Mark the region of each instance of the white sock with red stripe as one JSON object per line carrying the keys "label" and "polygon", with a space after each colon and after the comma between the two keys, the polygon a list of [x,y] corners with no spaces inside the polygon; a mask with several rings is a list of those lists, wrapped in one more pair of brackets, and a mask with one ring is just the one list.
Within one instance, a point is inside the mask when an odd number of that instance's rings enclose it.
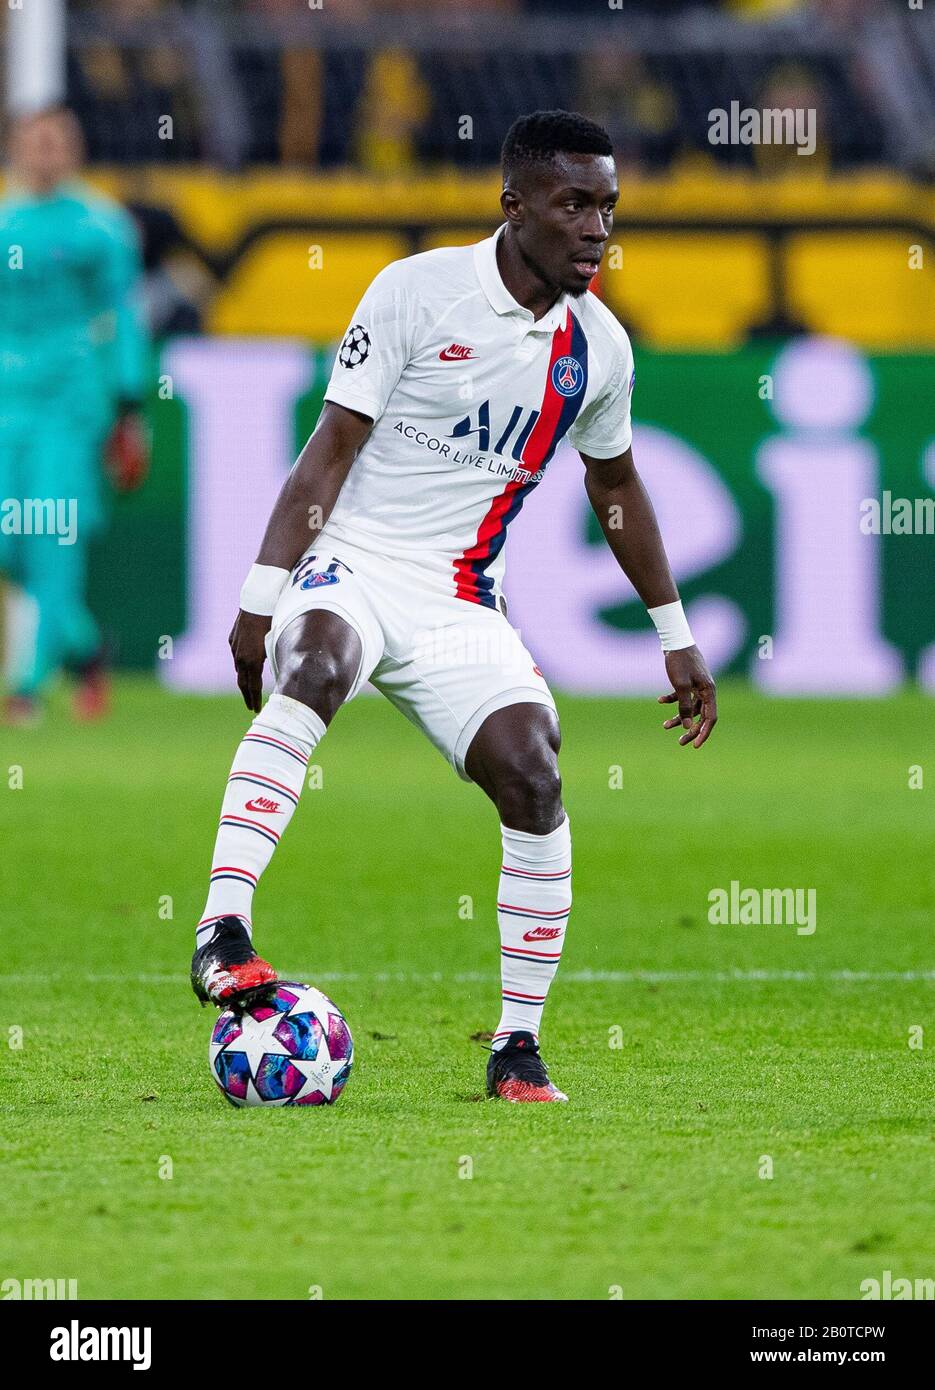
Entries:
{"label": "white sock with red stripe", "polygon": [[571,836],[567,816],[558,828],[546,835],[535,835],[502,826],[503,857],[498,897],[498,919],[501,943],[502,1013],[492,1044],[495,1051],[504,1045],[511,1032],[528,1031],[537,1037],[546,996],[559,964],[571,902]]}
{"label": "white sock with red stripe", "polygon": [[208,900],[195,934],[198,947],[209,943],[221,916],[238,916],[250,931],[253,892],[293,814],[303,787],[306,766],[312,751],[325,734],[325,725],[312,709],[289,697],[274,693],[254,720],[236,753],[223,802],[213,859]]}

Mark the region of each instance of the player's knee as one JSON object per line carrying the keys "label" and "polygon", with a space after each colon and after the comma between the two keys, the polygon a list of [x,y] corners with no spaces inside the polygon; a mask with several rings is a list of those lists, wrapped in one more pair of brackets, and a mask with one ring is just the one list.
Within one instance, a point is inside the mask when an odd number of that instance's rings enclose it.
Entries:
{"label": "player's knee", "polygon": [[510,764],[498,770],[495,776],[496,803],[502,824],[533,834],[546,834],[560,825],[563,815],[560,774],[555,756],[541,756],[521,765]]}
{"label": "player's knee", "polygon": [[307,704],[327,725],[350,692],[361,660],[361,641],[356,632],[337,615],[325,610],[307,613],[288,626],[276,645],[276,662],[278,670],[277,692]]}
{"label": "player's knee", "polygon": [[346,655],[330,652],[305,653],[292,651],[280,667],[280,676],[277,686],[279,693],[300,701],[315,711],[326,725],[330,722],[337,710],[347,697],[354,679],[356,668]]}

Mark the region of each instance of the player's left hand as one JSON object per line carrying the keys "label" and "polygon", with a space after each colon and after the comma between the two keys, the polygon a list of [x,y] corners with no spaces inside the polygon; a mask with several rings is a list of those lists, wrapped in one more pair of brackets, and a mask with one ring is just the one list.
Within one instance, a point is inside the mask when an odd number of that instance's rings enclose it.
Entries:
{"label": "player's left hand", "polygon": [[699,749],[707,740],[717,721],[717,713],[715,684],[697,645],[679,650],[665,653],[666,672],[673,687],[673,692],[658,697],[658,703],[678,703],[679,715],[664,721],[663,728],[668,729],[680,727],[684,730],[679,739],[679,744],[686,747],[689,743]]}
{"label": "player's left hand", "polygon": [[123,412],[117,420],[111,432],[106,449],[106,464],[114,486],[119,492],[130,492],[140,487],[145,480],[149,469],[149,441],[145,423],[141,414],[136,410]]}

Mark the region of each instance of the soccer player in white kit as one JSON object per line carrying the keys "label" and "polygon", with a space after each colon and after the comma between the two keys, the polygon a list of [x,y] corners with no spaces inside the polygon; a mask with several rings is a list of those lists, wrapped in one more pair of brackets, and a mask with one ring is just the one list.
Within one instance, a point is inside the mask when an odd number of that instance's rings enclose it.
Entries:
{"label": "soccer player in white kit", "polygon": [[[473,246],[437,249],[392,263],[378,274],[363,297],[337,355],[321,417],[277,499],[230,638],[239,687],[255,718],[235,757],[223,802],[207,902],[197,929],[191,981],[201,1001],[246,1006],[275,984],[276,972],[252,948],[252,894],[299,800],[307,761],[340,706],[368,680],[425,733],[461,777],[482,787],[499,812],[503,850],[497,905],[501,942],[502,1008],[487,1069],[487,1094],[515,1101],[566,1101],[550,1079],[538,1050],[539,1021],[561,954],[571,906],[571,841],[558,772],[559,720],[547,682],[508,621],[502,591],[505,535],[563,438],[580,451],[586,490],[612,551],[658,626],[671,691],[659,700],[679,707],[663,727],[681,729],[679,743],[701,748],[716,722],[715,685],[689,631],[652,510],[632,460],[630,402],[634,376],[629,338],[610,311],[589,291],[610,234],[618,192],[610,139],[601,127],[574,113],[553,110],[521,117],[503,144],[503,224],[494,236]],[[269,658],[276,690],[262,706],[262,670]]]}

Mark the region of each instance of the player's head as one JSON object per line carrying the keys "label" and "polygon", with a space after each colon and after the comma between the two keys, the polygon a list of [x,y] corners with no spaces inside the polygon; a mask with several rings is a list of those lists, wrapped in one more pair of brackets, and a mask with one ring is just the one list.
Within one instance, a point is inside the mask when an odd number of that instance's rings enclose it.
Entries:
{"label": "player's head", "polygon": [[579,114],[559,110],[535,112],[519,118],[510,129],[502,146],[503,190],[500,202],[524,260],[539,277],[562,292],[578,296],[586,291],[597,270],[613,223],[613,210],[619,195],[611,139],[601,126]]}
{"label": "player's head", "polygon": [[14,177],[38,194],[49,193],[64,181],[74,176],[83,159],[83,142],[80,127],[73,113],[65,107],[56,105],[21,115],[14,121],[10,137],[10,163]]}

